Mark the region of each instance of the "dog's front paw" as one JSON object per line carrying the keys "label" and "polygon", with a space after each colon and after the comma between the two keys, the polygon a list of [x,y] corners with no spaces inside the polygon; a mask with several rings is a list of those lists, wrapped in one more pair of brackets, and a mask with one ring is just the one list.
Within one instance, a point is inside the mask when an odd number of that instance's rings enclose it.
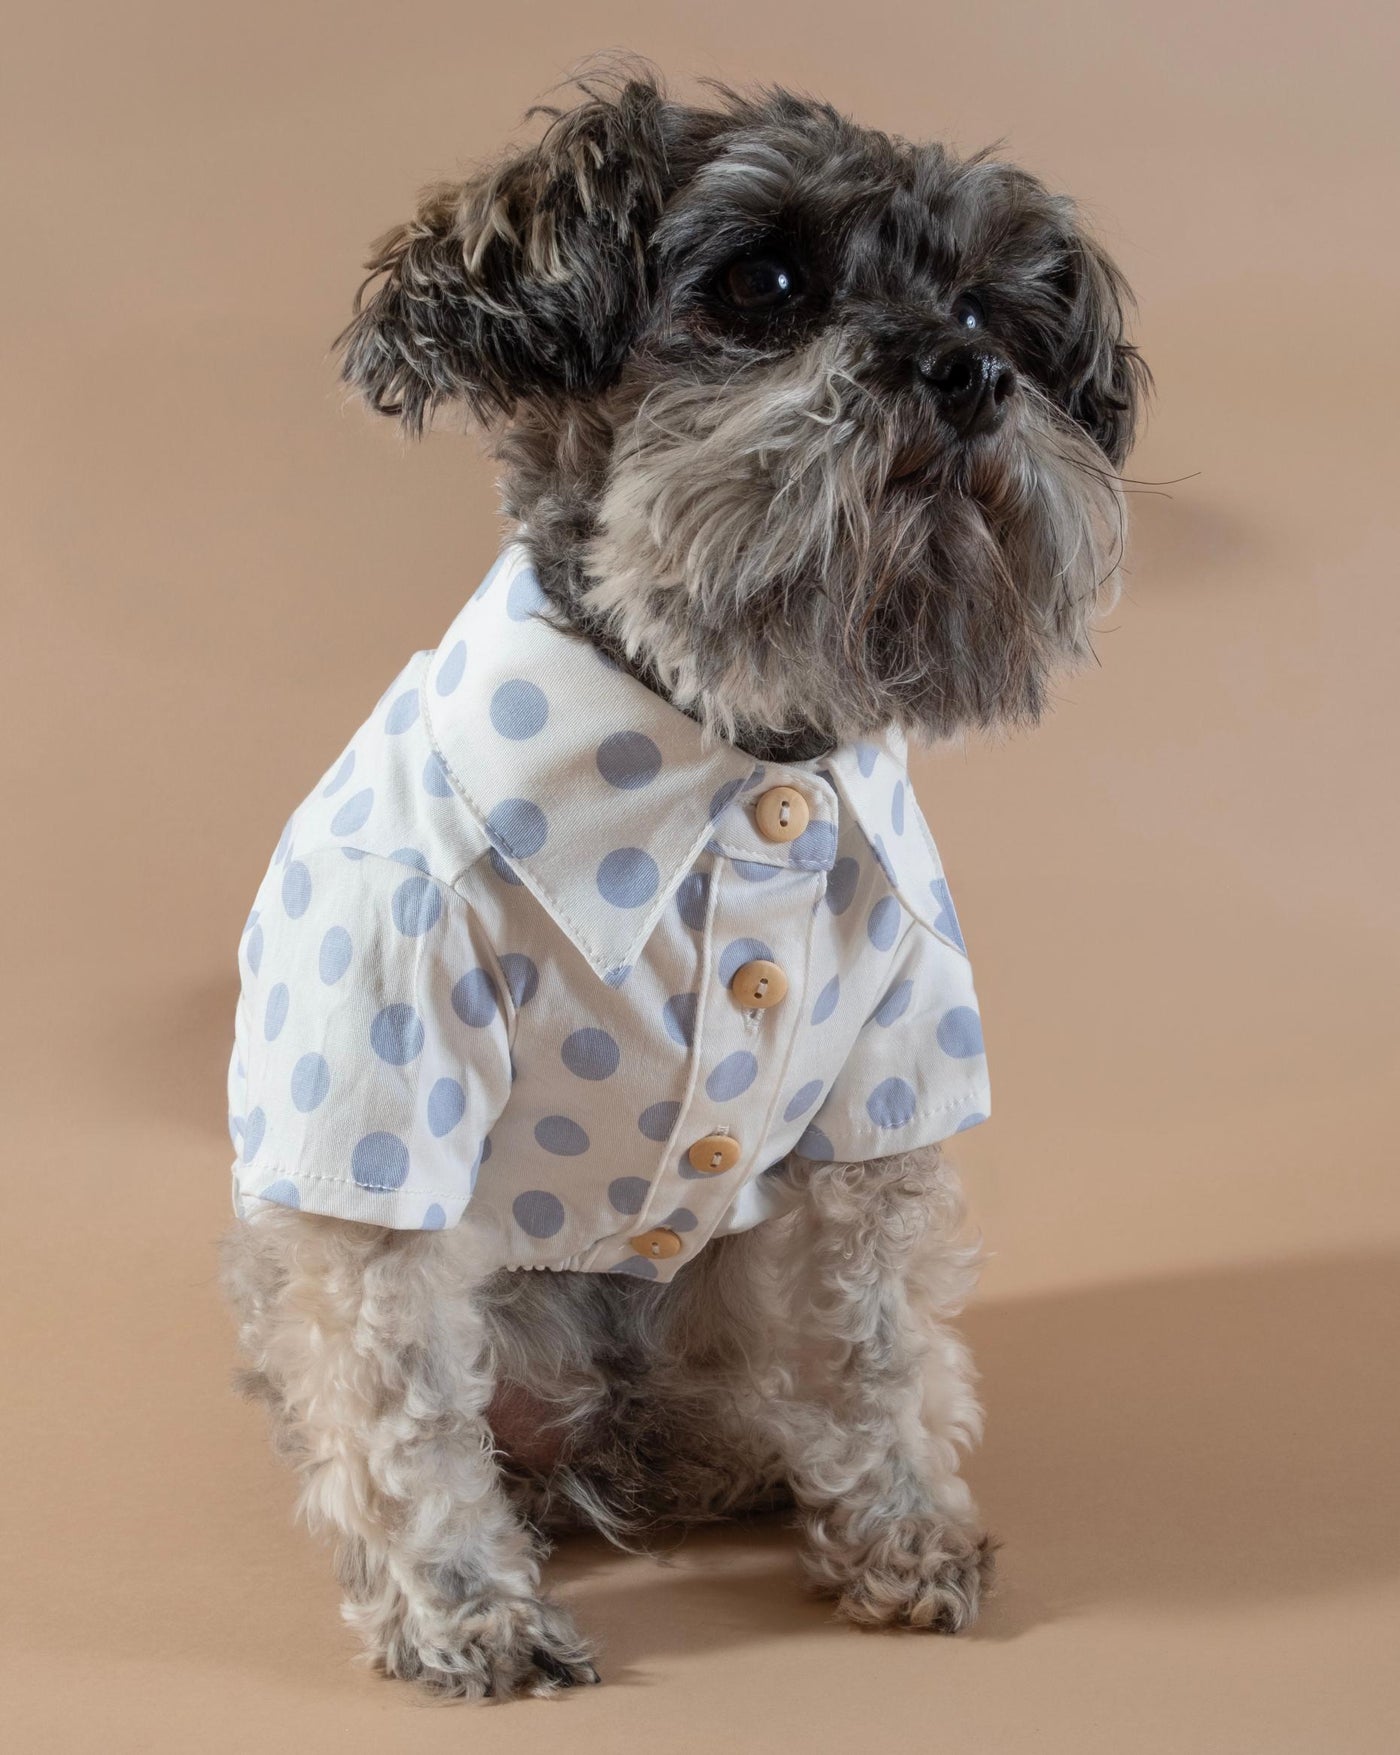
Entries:
{"label": "dog's front paw", "polygon": [[962,1632],[974,1623],[994,1571],[994,1544],[986,1534],[935,1518],[903,1517],[882,1525],[873,1535],[859,1536],[837,1517],[815,1518],[809,1528],[809,1544],[804,1559],[809,1580],[820,1593],[837,1597],[838,1613],[863,1626],[896,1626],[948,1634]]}
{"label": "dog's front paw", "polygon": [[522,1696],[547,1696],[581,1684],[596,1684],[600,1679],[586,1644],[563,1609],[540,1599],[503,1598],[470,1607],[428,1627],[406,1618],[374,1654],[379,1668],[392,1677],[413,1681],[438,1697],[469,1699],[505,1699]]}

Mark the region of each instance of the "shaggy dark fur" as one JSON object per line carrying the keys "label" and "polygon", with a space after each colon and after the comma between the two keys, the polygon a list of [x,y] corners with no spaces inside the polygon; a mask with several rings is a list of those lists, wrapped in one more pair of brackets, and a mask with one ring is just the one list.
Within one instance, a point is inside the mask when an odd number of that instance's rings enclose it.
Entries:
{"label": "shaggy dark fur", "polygon": [[[1122,529],[1114,474],[1130,446],[1147,370],[1124,334],[1124,280],[1063,199],[1011,164],[910,143],[853,124],[829,106],[777,90],[749,96],[717,87],[712,108],[675,103],[646,75],[588,87],[579,106],[553,117],[541,141],[464,183],[430,188],[413,219],[381,239],[343,344],[345,380],[416,434],[439,406],[458,402],[488,426],[505,469],[506,500],[563,615],[687,711],[762,757],[798,759],[893,720],[923,738],[1038,716],[1055,670],[1087,656],[1089,622],[1117,561]],[[998,396],[968,421],[969,375],[992,374]]]}

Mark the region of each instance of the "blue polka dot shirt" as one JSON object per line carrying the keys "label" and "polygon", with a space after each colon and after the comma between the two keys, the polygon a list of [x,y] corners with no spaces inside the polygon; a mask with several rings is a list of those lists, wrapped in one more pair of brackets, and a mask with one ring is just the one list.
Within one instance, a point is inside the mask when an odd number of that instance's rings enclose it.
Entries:
{"label": "blue polka dot shirt", "polygon": [[269,1203],[400,1229],[471,1225],[499,1266],[631,1273],[665,1280],[715,1236],[757,1224],[788,1205],[787,1159],[860,1161],[935,1142],[984,1120],[990,1105],[981,1027],[966,951],[936,848],[912,794],[898,734],[840,749],[816,761],[768,768],[721,742],[548,618],[527,553],[510,546],[435,650],[414,657],[285,828],[244,930],[230,1098],[235,1210],[246,1217]]}

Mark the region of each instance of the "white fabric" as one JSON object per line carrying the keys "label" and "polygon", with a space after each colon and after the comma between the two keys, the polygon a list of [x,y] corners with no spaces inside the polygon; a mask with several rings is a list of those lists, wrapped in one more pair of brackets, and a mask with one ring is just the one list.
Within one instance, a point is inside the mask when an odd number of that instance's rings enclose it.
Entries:
{"label": "white fabric", "polygon": [[[971,972],[936,849],[911,792],[898,736],[764,772],[542,615],[545,601],[523,548],[509,547],[434,652],[416,655],[285,829],[245,929],[230,1100],[237,1210],[263,1200],[401,1229],[470,1223],[488,1233],[503,1265],[671,1275],[714,1234],[753,1225],[782,1206],[786,1155],[857,1160],[929,1144],[985,1118],[990,1102]],[[775,784],[797,787],[810,805],[811,825],[791,844],[772,844],[757,829],[753,802]],[[790,989],[775,1007],[745,1012],[727,988],[735,968],[759,956],[780,964]],[[687,1147],[709,1132],[732,1132],[743,1153],[731,1172],[701,1175],[688,1165]],[[682,1252],[662,1262],[642,1258],[627,1240],[660,1224],[682,1236]]]}

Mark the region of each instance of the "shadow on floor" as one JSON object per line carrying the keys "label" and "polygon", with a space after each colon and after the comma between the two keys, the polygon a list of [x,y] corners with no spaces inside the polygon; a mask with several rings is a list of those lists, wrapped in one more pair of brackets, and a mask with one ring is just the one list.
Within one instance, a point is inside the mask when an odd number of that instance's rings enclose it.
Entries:
{"label": "shadow on floor", "polygon": [[[1121,1606],[1177,1618],[1221,1597],[1249,1605],[1306,1593],[1313,1599],[1393,1573],[1399,1560],[1394,1475],[1400,1440],[1392,1358],[1400,1306],[1400,1261],[1363,1256],[1232,1268],[1157,1281],[1033,1297],[977,1309],[964,1324],[978,1360],[989,1411],[988,1438],[968,1470],[990,1525],[1003,1540],[999,1587],[975,1637],[1006,1638],[1090,1607]],[[802,1603],[793,1583],[794,1535],[774,1520],[747,1529],[699,1532],[682,1545],[671,1568],[616,1570],[590,1542],[566,1546],[554,1564],[582,1618],[604,1635],[615,1665],[666,1650],[817,1630],[827,1619],[823,1605]]]}

